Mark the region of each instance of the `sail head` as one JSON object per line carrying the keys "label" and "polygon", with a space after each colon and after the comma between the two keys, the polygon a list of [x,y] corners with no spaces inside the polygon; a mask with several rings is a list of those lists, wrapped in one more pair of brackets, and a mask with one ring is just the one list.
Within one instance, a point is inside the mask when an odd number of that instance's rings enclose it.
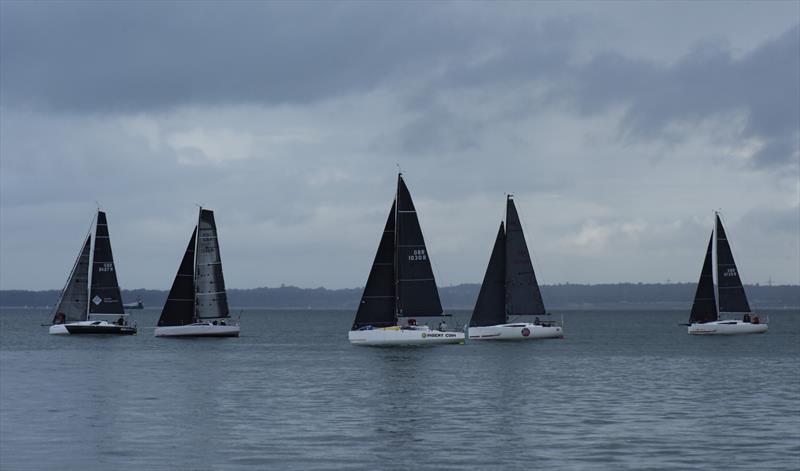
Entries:
{"label": "sail head", "polygon": [[399,175],[396,202],[396,230],[397,316],[437,316],[443,312],[429,257],[415,208],[409,191],[401,175]]}
{"label": "sail head", "polygon": [[546,314],[543,301],[533,268],[531,258],[513,198],[510,195],[507,199],[506,218],[506,307],[508,316],[529,315],[542,315]]}
{"label": "sail head", "polygon": [[717,255],[717,276],[719,303],[719,311],[740,313],[751,312],[745,291],[741,281],[725,231],[720,220],[719,215],[716,215]]}
{"label": "sail head", "polygon": [[89,299],[89,314],[116,314],[123,315],[124,311],[111,248],[106,213],[98,210],[94,246],[92,261],[92,268],[91,289]]}
{"label": "sail head", "polygon": [[190,324],[195,321],[194,272],[194,253],[195,249],[197,228],[195,227],[192,234],[165,304],[163,308],[158,322],[158,326],[174,326]]}
{"label": "sail head", "polygon": [[88,235],[84,243],[81,251],[74,265],[58,303],[54,314],[53,323],[60,323],[82,321],[87,320],[87,306],[89,301],[88,292],[88,284],[90,257],[91,241],[91,235]]}
{"label": "sail head", "polygon": [[506,238],[504,225],[501,221],[500,226],[475,306],[469,323],[470,327],[497,325],[506,323],[505,300],[505,262]]}
{"label": "sail head", "polygon": [[379,327],[396,325],[395,286],[395,234],[396,200],[390,210],[373,264],[358,308],[352,329],[355,330],[368,325]]}
{"label": "sail head", "polygon": [[197,237],[195,257],[195,314],[198,319],[206,319],[225,318],[229,317],[229,311],[223,273],[216,225],[213,211],[201,208],[197,229]]}
{"label": "sail head", "polygon": [[712,251],[714,235],[713,231],[710,237],[706,254],[691,311],[689,323],[703,323],[715,321],[718,319],[717,307],[716,303],[712,267],[713,263],[712,256]]}

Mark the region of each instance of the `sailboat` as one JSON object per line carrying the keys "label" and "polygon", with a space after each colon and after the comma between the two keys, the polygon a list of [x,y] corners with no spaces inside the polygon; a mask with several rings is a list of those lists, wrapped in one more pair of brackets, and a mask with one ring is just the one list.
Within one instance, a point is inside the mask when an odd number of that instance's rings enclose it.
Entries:
{"label": "sailboat", "polygon": [[129,310],[140,310],[144,309],[144,307],[143,302],[141,298],[138,298],[136,302],[123,304],[124,309]]}
{"label": "sailboat", "polygon": [[443,312],[430,261],[411,195],[400,172],[398,176],[396,193],[362,297],[349,336],[352,345],[381,346],[410,345],[429,345],[463,343],[464,333],[447,331],[444,322],[440,323],[439,329],[432,329],[426,325],[418,325],[416,317],[439,317]]}
{"label": "sailboat", "polygon": [[230,321],[229,311],[223,275],[216,225],[213,211],[201,207],[199,211],[198,222],[193,231],[155,330],[155,337],[238,337],[240,332],[239,324]]}
{"label": "sailboat", "polygon": [[[471,340],[515,340],[563,337],[563,326],[546,317],[543,321],[540,317],[548,316],[535,275],[522,228],[512,194],[506,197],[506,223],[501,222],[477,301],[467,328],[467,337]],[[536,316],[534,322],[509,322],[519,316]]]}
{"label": "sailboat", "polygon": [[49,333],[55,335],[96,334],[129,335],[137,334],[137,328],[128,324],[121,299],[110,242],[106,213],[99,210],[93,223],[95,229],[94,241],[90,229],[64,288],[57,303]]}
{"label": "sailboat", "polygon": [[[709,241],[688,324],[688,333],[696,335],[722,335],[764,333],[769,329],[767,323],[752,313],[733,257],[732,251],[718,212],[715,212],[715,225]],[[731,314],[742,315],[742,319],[724,319],[723,314]],[[714,268],[716,268],[716,286],[714,282]]]}

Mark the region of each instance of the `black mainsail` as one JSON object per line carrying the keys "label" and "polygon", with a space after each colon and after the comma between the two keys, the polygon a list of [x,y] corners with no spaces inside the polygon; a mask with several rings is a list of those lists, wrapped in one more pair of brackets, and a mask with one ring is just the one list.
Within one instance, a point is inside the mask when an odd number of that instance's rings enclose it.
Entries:
{"label": "black mainsail", "polygon": [[526,244],[525,238],[513,199],[510,194],[507,198],[506,227],[506,311],[508,316],[531,315],[542,315],[546,314],[542,298],[532,265],[531,257]]}
{"label": "black mainsail", "polygon": [[107,223],[106,212],[98,211],[97,217],[95,238],[92,262],[91,288],[89,298],[89,315],[96,314],[115,314],[124,315],[124,310],[114,264]]}
{"label": "black mainsail", "polygon": [[396,325],[398,316],[437,316],[443,312],[435,280],[421,229],[413,202],[401,175],[399,173],[396,193],[366,285],[353,323],[352,331],[366,326],[383,327]]}
{"label": "black mainsail", "polygon": [[190,324],[195,321],[194,308],[195,303],[194,290],[194,254],[196,242],[196,237],[197,227],[193,231],[187,247],[158,322],[158,326],[176,326]]}
{"label": "black mainsail", "polygon": [[90,261],[91,238],[91,234],[86,238],[81,251],[74,265],[67,282],[58,301],[53,320],[53,324],[60,323],[83,321],[87,319],[89,265]]}
{"label": "black mainsail", "polygon": [[430,261],[417,215],[410,193],[405,184],[401,173],[398,178],[396,221],[396,232],[397,306],[397,316],[436,316],[441,315],[443,311]]}
{"label": "black mainsail", "polygon": [[506,296],[505,271],[506,255],[506,237],[504,224],[501,222],[480,291],[470,321],[469,327],[505,324],[507,319],[505,310]]}
{"label": "black mainsail", "polygon": [[229,317],[229,311],[223,273],[216,226],[213,211],[200,208],[197,230],[197,240],[195,252],[195,316],[199,319],[216,319]]}
{"label": "black mainsail", "polygon": [[718,214],[715,217],[716,230],[717,256],[717,276],[719,307],[719,312],[746,313],[751,312],[743,286],[736,267],[730,245]]}
{"label": "black mainsail", "polygon": [[521,223],[512,196],[508,194],[507,199],[505,232],[502,222],[498,234],[470,323],[471,327],[505,324],[510,316],[533,315],[547,315],[540,290],[536,279]]}
{"label": "black mainsail", "polygon": [[701,323],[712,322],[718,320],[718,315],[716,302],[715,298],[713,276],[713,262],[712,257],[714,237],[714,232],[712,231],[696,292],[690,315],[689,323]]}

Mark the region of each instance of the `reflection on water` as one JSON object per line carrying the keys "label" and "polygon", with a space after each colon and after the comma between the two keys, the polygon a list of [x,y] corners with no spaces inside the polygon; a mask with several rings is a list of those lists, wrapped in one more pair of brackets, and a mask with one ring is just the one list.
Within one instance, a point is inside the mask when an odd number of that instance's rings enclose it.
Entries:
{"label": "reflection on water", "polygon": [[237,339],[155,339],[151,334],[158,312],[147,310],[136,315],[142,334],[130,338],[52,337],[37,325],[48,316],[44,311],[2,311],[0,322],[0,468],[5,469],[353,469],[675,469],[795,469],[800,458],[800,314],[789,312],[772,312],[768,335],[708,338],[690,337],[677,323],[685,320],[684,312],[567,312],[566,339],[511,343],[474,343],[424,348],[361,348],[348,345],[346,332],[352,320],[351,312],[245,311],[242,336]]}

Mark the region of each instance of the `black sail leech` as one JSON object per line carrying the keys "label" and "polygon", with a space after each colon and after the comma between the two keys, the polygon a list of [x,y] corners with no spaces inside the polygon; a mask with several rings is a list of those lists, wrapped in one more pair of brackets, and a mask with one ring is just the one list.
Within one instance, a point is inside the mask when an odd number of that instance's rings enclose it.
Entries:
{"label": "black sail leech", "polygon": [[357,311],[352,330],[356,330],[364,326],[371,325],[377,327],[388,327],[396,324],[395,289],[395,234],[396,200],[392,205],[364,291]]}
{"label": "black sail leech", "polygon": [[197,229],[196,226],[192,233],[189,243],[187,247],[158,322],[158,326],[176,326],[190,324],[195,321],[194,308],[195,303],[194,292],[194,252],[195,250]]}
{"label": "black sail leech", "polygon": [[198,319],[212,319],[229,317],[229,311],[224,281],[216,226],[213,211],[201,209],[197,229],[197,240],[195,258],[195,314]]}
{"label": "black sail leech", "polygon": [[443,312],[429,257],[411,196],[403,180],[402,175],[398,175],[396,230],[397,284],[397,316],[438,316]]}
{"label": "black sail leech", "polygon": [[726,236],[726,234],[718,215],[716,215],[717,255],[717,277],[719,301],[719,311],[724,312],[747,313],[751,312],[745,292],[735,264],[731,248]]}
{"label": "black sail leech", "polygon": [[66,285],[61,295],[54,314],[53,323],[60,323],[82,321],[87,320],[88,286],[89,266],[90,260],[91,234],[86,239],[81,251],[76,261]]}
{"label": "black sail leech", "polygon": [[107,224],[106,213],[98,210],[92,266],[91,290],[89,298],[89,314],[124,314],[120,290],[117,279]]}
{"label": "black sail leech", "polygon": [[525,238],[513,199],[509,196],[507,200],[506,227],[506,307],[508,316],[531,315],[542,315],[546,313],[539,287],[535,275]]}
{"label": "black sail leech", "polygon": [[471,327],[497,325],[506,323],[505,301],[506,293],[505,278],[506,246],[505,225],[501,222],[483,281],[469,325]]}
{"label": "black sail leech", "polygon": [[712,267],[712,251],[714,235],[712,231],[709,241],[707,250],[690,315],[689,323],[703,323],[716,321],[718,317],[716,302],[715,298]]}

